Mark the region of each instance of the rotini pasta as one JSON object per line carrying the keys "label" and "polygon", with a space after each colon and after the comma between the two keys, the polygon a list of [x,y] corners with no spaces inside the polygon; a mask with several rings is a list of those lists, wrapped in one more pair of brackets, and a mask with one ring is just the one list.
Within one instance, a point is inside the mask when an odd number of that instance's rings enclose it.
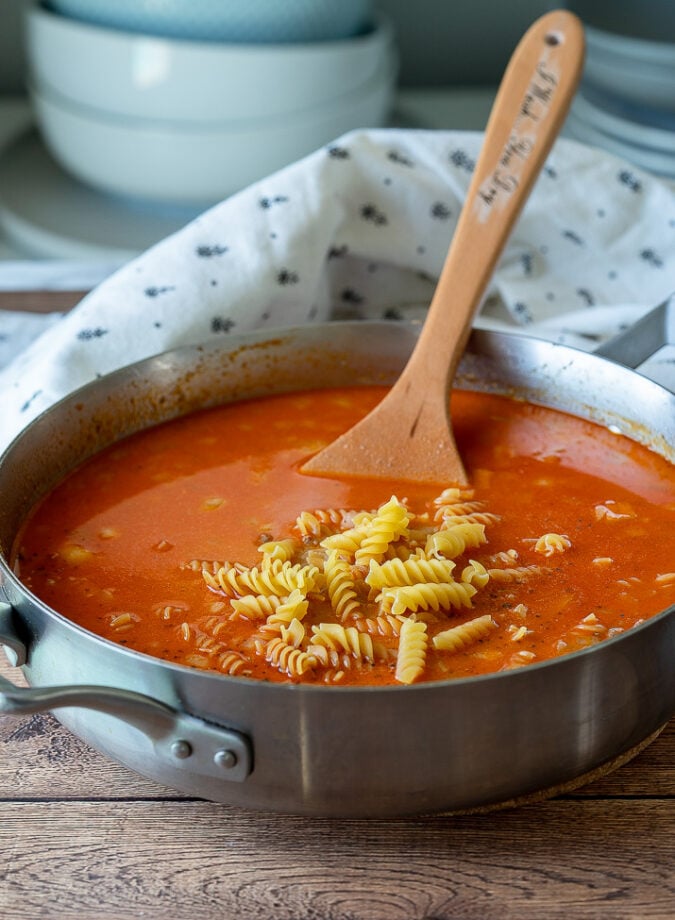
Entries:
{"label": "rotini pasta", "polygon": [[484,588],[489,581],[490,576],[487,570],[483,564],[474,560],[470,560],[468,565],[462,570],[461,577],[462,582],[473,586],[477,589]]}
{"label": "rotini pasta", "polygon": [[323,539],[320,544],[323,548],[329,551],[335,550],[344,556],[354,559],[356,552],[368,533],[368,529],[365,523],[361,524],[341,532],[335,533]]}
{"label": "rotini pasta", "polygon": [[518,551],[512,548],[508,550],[499,552],[488,556],[483,559],[483,563],[487,568],[499,565],[503,567],[515,566],[519,559]]}
{"label": "rotini pasta", "polygon": [[215,586],[231,597],[243,596],[250,593],[268,595],[289,594],[296,588],[308,593],[312,590],[319,574],[318,568],[299,564],[293,564],[289,561],[281,562],[275,559],[269,566],[260,569],[256,567],[241,570],[236,566],[220,568],[213,578],[202,572],[204,578],[211,587],[215,581]]}
{"label": "rotini pasta", "polygon": [[486,542],[485,525],[477,523],[464,523],[451,526],[446,529],[442,529],[431,534],[427,539],[425,550],[426,555],[452,559],[460,555],[470,548],[474,550]]}
{"label": "rotini pasta", "polygon": [[544,570],[541,566],[535,565],[520,566],[507,568],[489,568],[487,571],[491,581],[500,583],[511,582],[523,582],[534,576],[540,575]]}
{"label": "rotini pasta", "polygon": [[382,636],[392,636],[397,637],[400,633],[402,625],[405,621],[405,617],[388,614],[382,614],[376,617],[362,617],[355,621],[354,625],[357,630],[374,634],[376,633]]}
{"label": "rotini pasta", "polygon": [[263,555],[264,559],[273,560],[280,560],[284,562],[292,559],[297,550],[298,546],[294,539],[290,538],[285,540],[268,541],[261,544],[258,548]]}
{"label": "rotini pasta", "polygon": [[548,557],[556,553],[562,553],[571,547],[571,541],[566,535],[555,533],[546,533],[537,539],[534,547],[535,551]]}
{"label": "rotini pasta", "polygon": [[435,649],[454,652],[466,647],[489,633],[496,625],[492,617],[488,614],[473,619],[437,634],[432,641]]}
{"label": "rotini pasta", "polygon": [[[294,528],[302,535],[302,544],[293,538],[267,540],[258,547],[263,556],[261,567],[251,569],[227,562],[215,572],[200,570],[206,583],[229,596],[234,616],[263,621],[250,647],[292,678],[323,668],[327,682],[342,682],[346,670],[387,660],[388,648],[373,636],[397,643],[396,681],[405,683],[418,679],[423,672],[429,641],[428,628],[435,628],[432,647],[437,650],[459,649],[483,636],[495,625],[488,615],[438,631],[438,618],[472,605],[472,598],[490,582],[490,572],[476,559],[466,560],[456,581],[457,561],[468,549],[476,549],[486,542],[485,527],[496,519],[468,500],[469,491],[447,490],[435,513],[440,529],[429,523],[430,514],[414,515],[394,496],[374,512],[335,510],[304,512],[296,518]],[[337,622],[303,623],[311,608],[310,597],[327,601]],[[514,563],[518,553],[512,551],[491,556],[502,563]],[[376,615],[364,616],[364,605],[379,605]],[[313,560],[310,565],[299,562],[300,555]],[[244,589],[261,592],[239,595]]]}
{"label": "rotini pasta", "polygon": [[445,488],[433,501],[433,505],[436,509],[435,514],[435,519],[440,520],[445,513],[461,514],[477,510],[482,507],[482,503],[471,501],[474,497],[474,490],[469,487],[453,487]]}
{"label": "rotini pasta", "polygon": [[283,641],[295,648],[299,648],[304,640],[306,633],[305,627],[299,619],[293,618],[287,626],[282,625],[280,629],[280,636]]}
{"label": "rotini pasta", "polygon": [[189,561],[182,563],[180,567],[181,569],[201,572],[206,571],[215,574],[220,568],[224,567],[226,563],[222,561],[193,559]]}
{"label": "rotini pasta", "polygon": [[476,588],[467,583],[451,582],[453,583],[423,583],[400,587],[384,588],[379,595],[384,610],[396,615],[423,610],[449,610],[453,608],[471,607],[471,599],[476,592]]}
{"label": "rotini pasta", "polygon": [[277,596],[273,595],[245,595],[239,598],[232,598],[231,605],[233,612],[238,618],[250,620],[258,620],[265,619],[274,613],[281,602]]}
{"label": "rotini pasta", "polygon": [[317,665],[317,658],[288,643],[281,636],[270,640],[265,647],[265,659],[290,677],[300,677]]}
{"label": "rotini pasta", "polygon": [[399,644],[395,674],[395,678],[399,683],[411,684],[421,676],[424,670],[428,641],[426,623],[409,619],[403,623],[399,637]]}
{"label": "rotini pasta", "polygon": [[307,651],[317,662],[317,663],[325,668],[329,668],[334,672],[343,672],[352,669],[354,661],[349,654],[339,649],[333,648],[323,645],[316,644],[307,647]]}
{"label": "rotini pasta", "polygon": [[250,660],[236,651],[229,650],[220,655],[217,662],[219,670],[226,674],[233,676],[239,675],[244,676],[250,674]]}
{"label": "rotini pasta", "polygon": [[357,616],[360,610],[360,606],[350,563],[345,559],[341,557],[338,551],[334,550],[329,553],[325,563],[324,573],[328,592],[332,607],[337,617],[344,622],[347,618]]}
{"label": "rotini pasta", "polygon": [[354,627],[345,627],[339,624],[331,623],[323,623],[312,627],[312,648],[317,645],[338,650],[343,650],[356,659],[372,662],[376,657],[383,658],[387,656],[383,648],[373,641],[369,634],[360,632]]}
{"label": "rotini pasta", "polygon": [[372,588],[379,588],[399,586],[409,586],[425,582],[432,582],[439,583],[452,581],[455,564],[452,560],[422,558],[413,556],[404,561],[397,558],[381,563],[371,559],[368,573],[364,581]]}
{"label": "rotini pasta", "polygon": [[476,510],[472,512],[461,514],[444,514],[441,519],[442,526],[445,528],[462,524],[479,524],[488,525],[496,523],[500,520],[500,516],[493,513]]}
{"label": "rotini pasta", "polygon": [[406,507],[393,496],[390,501],[381,506],[374,517],[365,527],[365,535],[355,553],[355,560],[357,564],[368,564],[372,559],[381,560],[392,542],[406,535],[409,521],[409,515]]}
{"label": "rotini pasta", "polygon": [[294,620],[302,620],[307,614],[309,603],[304,594],[298,589],[294,589],[286,599],[279,599],[274,610],[267,616],[267,623],[271,625],[275,624],[287,626]]}
{"label": "rotini pasta", "polygon": [[302,537],[308,537],[317,538],[331,532],[344,529],[349,521],[353,521],[356,512],[340,509],[316,509],[312,511],[303,511],[296,519],[295,528]]}

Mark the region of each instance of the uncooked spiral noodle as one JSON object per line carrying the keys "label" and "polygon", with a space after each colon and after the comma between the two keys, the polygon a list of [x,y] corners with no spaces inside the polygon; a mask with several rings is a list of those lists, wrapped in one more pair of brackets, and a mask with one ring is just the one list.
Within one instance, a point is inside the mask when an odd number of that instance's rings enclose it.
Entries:
{"label": "uncooked spiral noodle", "polygon": [[392,542],[407,535],[407,530],[409,519],[408,509],[393,496],[390,501],[381,506],[367,528],[367,533],[355,553],[355,562],[368,564],[371,559],[381,560]]}
{"label": "uncooked spiral noodle", "polygon": [[441,650],[454,652],[466,647],[489,633],[496,626],[490,615],[483,615],[439,633],[432,639],[434,648]]}
{"label": "uncooked spiral noodle", "polygon": [[476,588],[469,584],[454,582],[445,584],[427,583],[400,587],[384,588],[380,595],[383,608],[394,615],[402,614],[409,611],[450,609],[471,606],[471,599],[476,592]]}
{"label": "uncooked spiral noodle", "polygon": [[415,681],[424,671],[428,641],[426,624],[409,619],[403,625],[399,637],[399,644],[395,675],[396,680],[402,683],[409,684]]}
{"label": "uncooked spiral noodle", "polygon": [[271,565],[260,569],[256,567],[240,570],[236,565],[228,569],[222,568],[215,574],[215,580],[220,589],[230,596],[235,597],[248,594],[287,595],[297,588],[305,592],[312,590],[319,574],[318,568],[314,566],[293,565],[290,561],[282,562],[275,560]]}
{"label": "uncooked spiral noodle", "polygon": [[486,542],[485,531],[485,525],[477,523],[464,523],[437,531],[429,536],[424,550],[428,556],[442,556],[448,558],[454,558],[470,548],[476,548]]}
{"label": "uncooked spiral noodle", "polygon": [[342,622],[349,617],[358,615],[360,606],[351,569],[350,563],[339,555],[338,551],[331,551],[326,559],[324,571],[328,593],[333,609]]}
{"label": "uncooked spiral noodle", "polygon": [[315,667],[317,662],[315,657],[285,642],[280,636],[269,641],[265,648],[265,658],[280,670],[293,677],[298,677]]}
{"label": "uncooked spiral noodle", "polygon": [[411,585],[427,582],[450,582],[453,578],[454,561],[444,559],[427,559],[413,556],[406,560],[394,559],[379,563],[375,560],[371,560],[369,570],[365,580],[367,584],[373,588],[378,588]]}

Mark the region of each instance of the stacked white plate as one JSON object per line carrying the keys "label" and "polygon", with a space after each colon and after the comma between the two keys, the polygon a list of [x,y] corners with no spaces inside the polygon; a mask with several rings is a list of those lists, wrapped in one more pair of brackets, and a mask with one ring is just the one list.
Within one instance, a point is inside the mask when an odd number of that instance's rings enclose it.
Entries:
{"label": "stacked white plate", "polygon": [[604,149],[650,172],[675,180],[675,43],[662,42],[624,35],[586,26],[587,56],[583,80],[565,126],[565,134],[572,138]]}
{"label": "stacked white plate", "polygon": [[606,150],[652,173],[675,180],[675,121],[671,130],[637,120],[634,113],[628,110],[631,117],[626,117],[626,109],[603,97],[598,98],[592,91],[582,86],[573,104],[565,126],[565,134],[569,137]]}

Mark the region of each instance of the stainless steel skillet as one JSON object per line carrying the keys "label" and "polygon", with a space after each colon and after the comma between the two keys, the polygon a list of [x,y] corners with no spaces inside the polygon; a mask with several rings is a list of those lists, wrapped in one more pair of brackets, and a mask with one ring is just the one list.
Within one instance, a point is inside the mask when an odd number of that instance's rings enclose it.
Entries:
{"label": "stainless steel skillet", "polygon": [[[233,337],[228,346],[186,347],[152,358],[94,382],[45,412],[16,439],[0,460],[0,640],[32,686],[28,690],[0,681],[0,712],[18,715],[50,709],[79,737],[138,772],[190,794],[249,807],[292,813],[351,816],[398,815],[484,808],[581,782],[589,773],[627,757],[656,733],[675,712],[675,617],[671,608],[627,633],[596,646],[547,663],[478,678],[403,687],[340,688],[270,684],[187,669],[122,648],[76,626],[33,596],[10,570],[8,558],[12,543],[31,506],[67,472],[96,450],[136,430],[201,407],[271,392],[356,383],[390,383],[397,377],[414,344],[418,328],[407,324],[345,322]],[[474,332],[456,381],[461,386],[512,394],[613,426],[675,460],[675,395],[620,363],[563,346],[508,333]],[[652,353],[670,322],[673,303],[664,305],[615,346],[634,365]]]}

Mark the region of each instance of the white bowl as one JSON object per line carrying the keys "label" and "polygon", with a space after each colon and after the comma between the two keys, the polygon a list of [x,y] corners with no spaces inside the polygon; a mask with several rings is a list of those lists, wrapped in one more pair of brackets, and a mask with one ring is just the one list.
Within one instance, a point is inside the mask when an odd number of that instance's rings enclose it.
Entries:
{"label": "white bowl", "polygon": [[103,26],[161,36],[200,40],[266,42],[326,41],[348,37],[362,31],[372,13],[371,0],[50,0],[51,7],[64,15]]}
{"label": "white bowl", "polygon": [[349,130],[361,127],[379,127],[385,124],[392,98],[395,81],[395,66],[389,61],[375,77],[340,102],[322,106],[292,117],[287,116],[248,123],[244,126],[233,124],[189,126],[108,116],[91,109],[77,106],[40,86],[33,87],[31,94],[38,123],[47,147],[58,162],[74,176],[95,187],[108,192],[155,202],[196,205],[209,205],[308,154]]}
{"label": "white bowl", "polygon": [[650,109],[661,109],[675,113],[675,43],[660,42],[626,36],[586,26],[585,30],[587,50],[584,72],[584,78],[589,84],[615,98]]}
{"label": "white bowl", "polygon": [[27,54],[32,83],[47,86],[74,103],[117,115],[194,122],[222,121],[228,119],[255,119],[306,110],[344,96],[374,77],[393,50],[393,31],[388,21],[380,17],[370,31],[353,39],[313,44],[273,45],[242,45],[192,42],[152,38],[98,27],[63,17],[37,5],[29,9],[27,25]]}

